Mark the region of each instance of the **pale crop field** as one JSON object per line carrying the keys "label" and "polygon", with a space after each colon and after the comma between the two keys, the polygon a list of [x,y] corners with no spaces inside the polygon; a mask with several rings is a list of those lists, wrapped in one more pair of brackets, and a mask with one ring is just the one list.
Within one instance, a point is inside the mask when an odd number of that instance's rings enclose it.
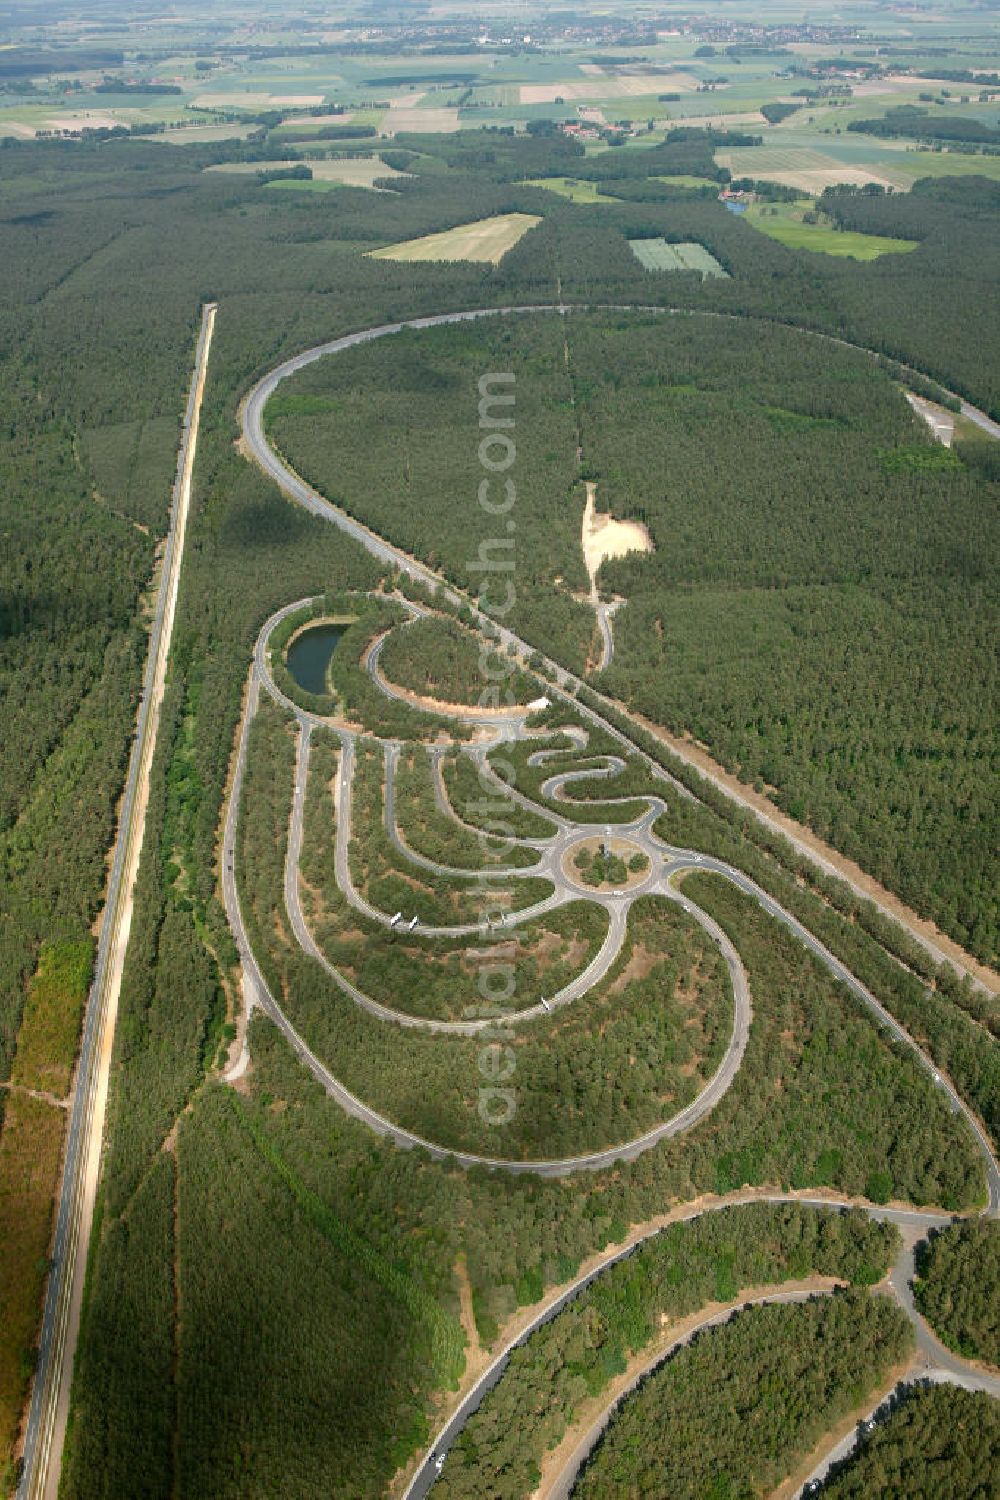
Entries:
{"label": "pale crop field", "polygon": [[808,195],[820,194],[824,187],[841,183],[858,186],[874,183],[887,187],[893,185],[885,168],[855,163],[849,165],[838,162],[834,156],[818,151],[795,147],[784,149],[776,145],[733,149],[717,153],[716,160],[719,165],[728,167],[734,178],[748,177],[773,181],[796,189]]}
{"label": "pale crop field", "polygon": [[[306,161],[316,183],[359,187],[372,190],[377,179],[403,178],[409,176],[386,165],[376,156],[365,156]],[[290,159],[282,161],[263,161],[224,163],[207,167],[206,171],[248,175],[303,165],[300,161]],[[308,188],[308,180],[304,185]]]}
{"label": "pale crop field", "polygon": [[448,261],[465,260],[497,264],[525,233],[542,221],[538,216],[514,213],[477,221],[451,229],[369,252],[372,257],[401,261]]}
{"label": "pale crop field", "polygon": [[661,238],[629,240],[633,253],[643,266],[649,271],[699,271],[703,277],[727,278],[728,274],[714,257],[704,246],[696,242],[668,243]]}

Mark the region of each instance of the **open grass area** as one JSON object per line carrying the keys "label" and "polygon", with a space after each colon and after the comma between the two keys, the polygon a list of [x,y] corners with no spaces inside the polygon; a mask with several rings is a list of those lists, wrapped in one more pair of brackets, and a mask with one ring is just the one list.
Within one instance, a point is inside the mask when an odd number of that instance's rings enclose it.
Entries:
{"label": "open grass area", "polygon": [[11,1458],[32,1363],[32,1350],[45,1274],[50,1225],[59,1173],[65,1116],[62,1110],[18,1091],[11,1091],[6,1098],[3,1128],[0,1137],[0,1363],[0,1486],[5,1494],[11,1476]]}
{"label": "open grass area", "polygon": [[[375,182],[382,179],[405,178],[410,174],[402,173],[385,164],[377,155],[349,156],[308,162],[312,175],[311,179],[278,179],[267,185],[311,191],[321,191],[340,186],[353,186],[375,191]],[[237,173],[245,175],[302,165],[298,161],[287,160],[274,162],[232,162],[206,168],[211,172]]]}
{"label": "open grass area", "polygon": [[540,217],[521,213],[514,213],[480,220],[445,231],[392,245],[370,252],[371,257],[401,261],[455,261],[464,260],[497,264],[527,231],[541,222]]}
{"label": "open grass area", "polygon": [[864,261],[871,261],[890,253],[904,253],[917,247],[915,241],[842,230],[824,219],[815,223],[807,222],[805,216],[816,208],[810,199],[804,199],[792,204],[755,203],[748,208],[744,220],[757,229],[790,248],[801,249]]}
{"label": "open grass area", "polygon": [[529,179],[526,185],[543,188],[577,204],[614,201],[600,194],[595,183],[585,180],[563,177],[540,179]]}
{"label": "open grass area", "polygon": [[692,242],[671,243],[659,238],[629,240],[630,245],[635,256],[646,269],[652,271],[699,271],[703,277],[727,278],[728,274],[710,252],[702,245]]}
{"label": "open grass area", "polygon": [[23,1087],[47,1091],[61,1098],[68,1093],[78,1040],[81,1016],[89,983],[93,959],[93,943],[88,939],[78,942],[49,943],[43,947],[37,971],[32,980],[19,1032],[11,1081]]}

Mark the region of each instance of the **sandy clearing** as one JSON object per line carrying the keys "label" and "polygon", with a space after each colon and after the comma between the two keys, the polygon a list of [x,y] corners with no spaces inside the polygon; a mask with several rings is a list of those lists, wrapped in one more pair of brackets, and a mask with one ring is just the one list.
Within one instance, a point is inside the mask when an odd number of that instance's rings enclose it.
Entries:
{"label": "sandy clearing", "polygon": [[597,601],[597,575],[603,562],[637,552],[650,553],[655,549],[645,524],[633,521],[619,521],[609,514],[596,512],[596,483],[586,482],[586,503],[583,517],[581,542],[585,563],[591,582],[591,597]]}
{"label": "sandy clearing", "polygon": [[371,257],[403,261],[434,261],[465,260],[498,263],[526,232],[542,221],[538,216],[516,213],[486,219],[370,252]]}
{"label": "sandy clearing", "polygon": [[614,835],[597,834],[580,840],[569,847],[562,857],[561,865],[564,876],[576,888],[589,893],[596,891],[626,891],[645,882],[651,876],[648,859],[640,870],[634,871],[628,868],[625,881],[612,884],[605,882],[597,886],[589,884],[584,877],[584,871],[576,865],[577,856],[585,849],[592,857],[597,855],[602,847],[625,862],[626,866],[633,857],[643,853],[639,846],[629,839]]}
{"label": "sandy clearing", "polygon": [[237,162],[216,164],[203,169],[208,172],[253,175],[259,172],[291,168],[305,164],[309,166],[314,179],[371,189],[377,179],[410,176],[388,166],[375,156],[311,161],[305,163],[290,159],[272,162]]}

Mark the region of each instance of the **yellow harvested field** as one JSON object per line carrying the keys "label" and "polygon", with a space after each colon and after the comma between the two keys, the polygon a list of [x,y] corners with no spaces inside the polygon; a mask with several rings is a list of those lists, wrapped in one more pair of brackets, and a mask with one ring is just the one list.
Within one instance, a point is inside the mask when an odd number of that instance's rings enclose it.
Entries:
{"label": "yellow harvested field", "polygon": [[42,128],[51,131],[80,131],[86,129],[109,129],[129,123],[139,115],[135,108],[123,108],[114,110],[98,109],[93,110],[87,109],[71,111],[49,117],[43,121]]}
{"label": "yellow harvested field", "polygon": [[380,126],[380,135],[391,135],[404,132],[421,133],[444,133],[457,131],[459,127],[459,111],[455,108],[426,108],[403,106],[391,106]]}
{"label": "yellow harvested field", "polygon": [[520,85],[519,98],[521,104],[540,104],[553,103],[558,99],[568,102],[654,96],[666,92],[692,92],[695,86],[691,75],[611,72],[601,76],[592,75],[579,79],[570,79],[553,83]]}
{"label": "yellow harvested field", "polygon": [[195,144],[232,139],[244,139],[255,127],[250,123],[243,124],[226,123],[213,125],[185,125],[178,127],[168,127],[164,132],[143,138],[154,143],[158,142],[175,145]]}
{"label": "yellow harvested field", "polygon": [[350,122],[353,116],[352,111],[348,110],[340,113],[327,113],[309,116],[304,119],[294,116],[290,116],[281,120],[282,126],[305,125],[311,127],[345,124]]}
{"label": "yellow harvested field", "polygon": [[856,164],[846,165],[821,152],[805,148],[782,149],[776,145],[758,148],[750,147],[718,152],[715,157],[717,164],[728,168],[734,177],[762,178],[793,188],[809,196],[819,195],[825,187],[842,183],[859,187],[873,182],[885,187],[894,185],[889,170]]}
{"label": "yellow harvested field", "polygon": [[202,93],[193,101],[196,108],[244,109],[281,108],[295,109],[316,107],[323,104],[325,95],[321,94],[275,94],[259,91],[220,91]]}
{"label": "yellow harvested field", "polygon": [[46,1273],[53,1208],[58,1183],[66,1112],[14,1089],[7,1096],[0,1142],[0,1286],[0,1460],[0,1478],[10,1470],[29,1375]]}
{"label": "yellow harvested field", "polygon": [[767,125],[766,120],[759,110],[755,109],[740,113],[733,113],[686,115],[670,120],[672,127],[687,126],[696,128],[741,129],[750,125]]}
{"label": "yellow harvested field", "polygon": [[369,252],[372,257],[401,261],[451,261],[464,260],[497,264],[526,232],[541,222],[541,217],[520,213],[488,218],[441,232]]}

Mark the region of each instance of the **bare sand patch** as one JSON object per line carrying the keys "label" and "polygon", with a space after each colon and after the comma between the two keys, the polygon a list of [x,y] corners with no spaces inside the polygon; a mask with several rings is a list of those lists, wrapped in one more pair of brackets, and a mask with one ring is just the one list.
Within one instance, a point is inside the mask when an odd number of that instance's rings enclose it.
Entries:
{"label": "bare sand patch", "polygon": [[636,552],[649,553],[655,550],[646,525],[635,521],[619,521],[609,514],[596,512],[596,484],[587,481],[587,496],[582,529],[582,548],[586,567],[591,580],[592,598],[597,599],[597,575],[602,563]]}
{"label": "bare sand patch", "polygon": [[[633,840],[614,835],[599,834],[584,838],[572,844],[565,852],[562,859],[562,869],[567,880],[577,888],[589,893],[597,891],[627,891],[643,883],[649,878],[651,871],[649,859]],[[612,856],[626,865],[623,878],[615,880],[603,880],[595,884],[585,879],[586,870],[594,859],[603,856]],[[629,862],[638,856],[643,860],[642,868],[630,869]],[[582,853],[585,864],[576,862]]]}

